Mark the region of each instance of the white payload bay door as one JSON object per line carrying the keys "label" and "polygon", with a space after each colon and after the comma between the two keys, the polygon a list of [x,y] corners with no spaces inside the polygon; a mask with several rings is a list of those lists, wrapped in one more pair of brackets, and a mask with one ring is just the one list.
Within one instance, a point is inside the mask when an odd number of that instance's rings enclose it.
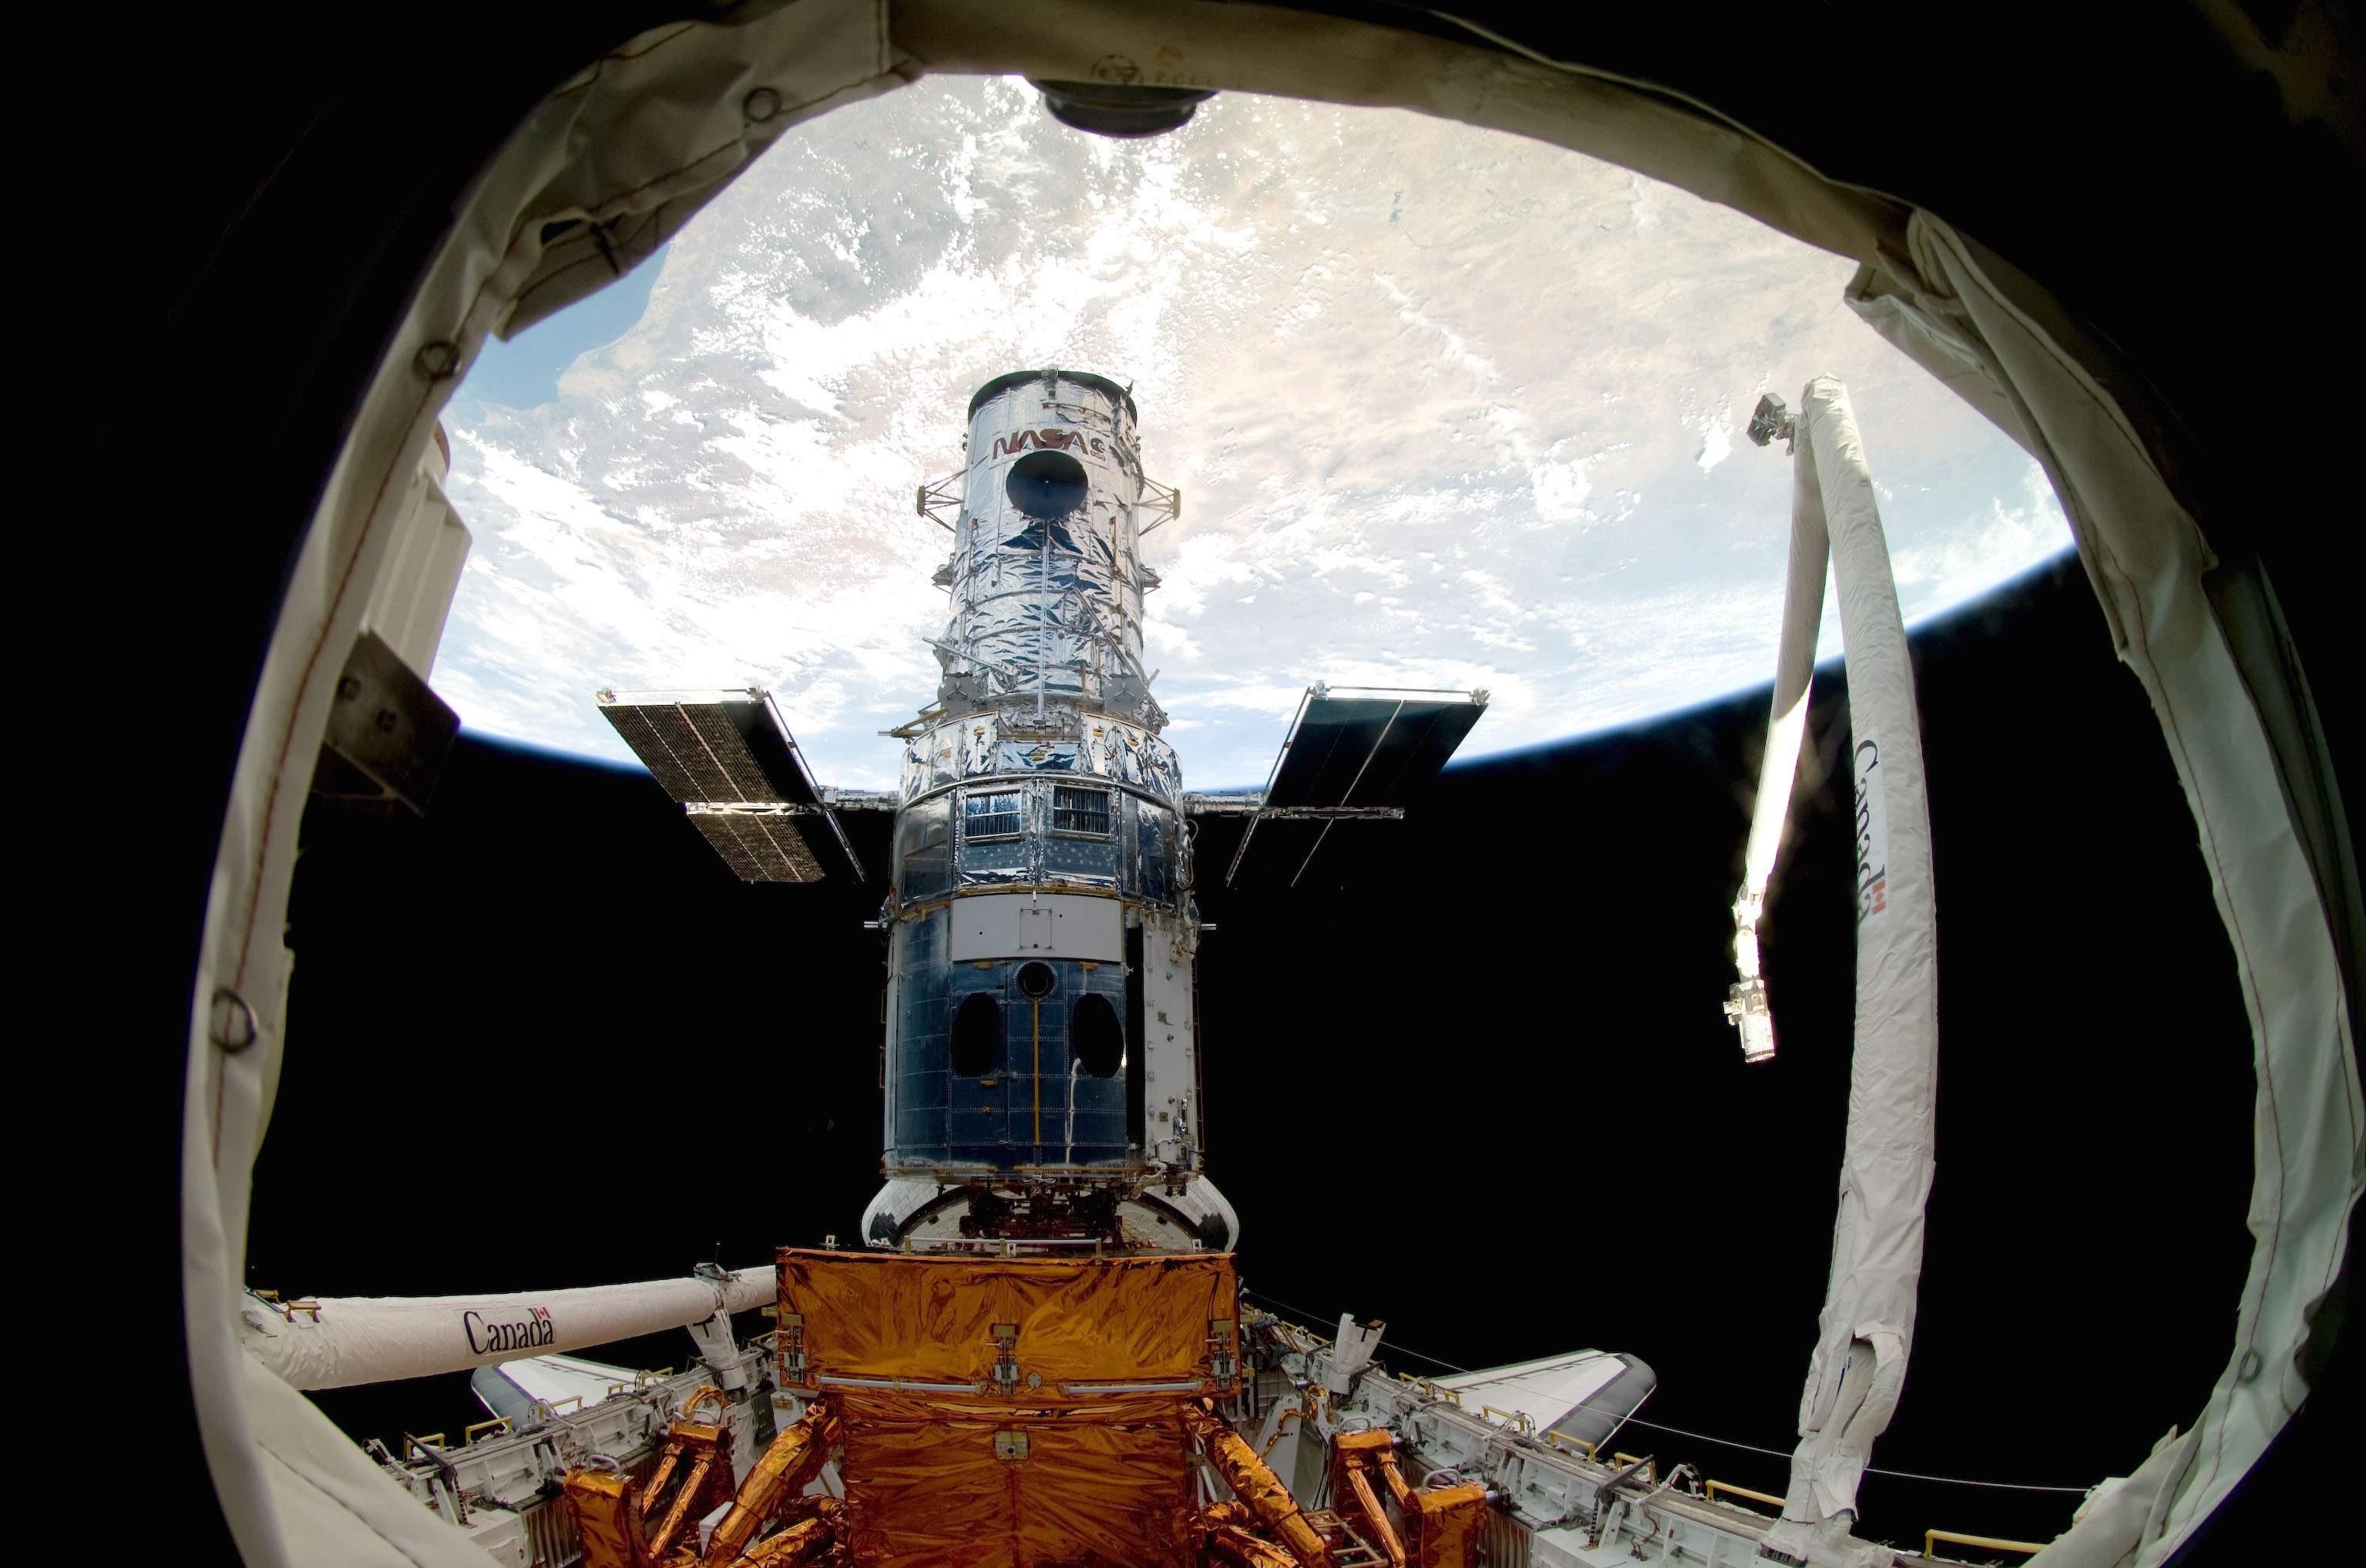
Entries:
{"label": "white payload bay door", "polygon": [[1068,894],[975,896],[954,900],[951,914],[950,958],[954,962],[1035,958],[1116,963],[1123,960],[1122,910],[1117,900]]}

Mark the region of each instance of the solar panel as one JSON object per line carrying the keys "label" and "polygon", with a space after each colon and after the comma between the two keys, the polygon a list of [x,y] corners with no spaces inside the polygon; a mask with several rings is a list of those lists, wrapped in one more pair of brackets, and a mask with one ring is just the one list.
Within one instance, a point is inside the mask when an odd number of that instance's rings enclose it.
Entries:
{"label": "solar panel", "polygon": [[695,824],[743,880],[811,882],[825,874],[794,817],[810,814],[824,820],[858,878],[864,872],[835,813],[825,801],[769,695],[759,689],[716,691],[598,693],[599,709],[672,800],[683,805]]}
{"label": "solar panel", "polygon": [[724,807],[688,805],[685,814],[741,879],[751,882],[809,882],[822,879],[824,872],[790,812],[782,809]]}
{"label": "solar panel", "polygon": [[598,700],[603,713],[673,800],[685,805],[721,802],[818,804],[820,796],[768,697],[758,691],[601,693]]}
{"label": "solar panel", "polygon": [[1266,807],[1399,804],[1435,778],[1484,711],[1484,703],[1467,693],[1414,692],[1344,697],[1317,687],[1304,702],[1267,789]]}
{"label": "solar panel", "polygon": [[1269,849],[1291,864],[1288,880],[1294,885],[1339,819],[1402,817],[1403,804],[1436,778],[1486,709],[1487,693],[1333,688],[1317,685],[1308,690],[1226,875],[1227,885],[1234,881],[1261,825],[1284,822],[1291,826],[1268,834]]}

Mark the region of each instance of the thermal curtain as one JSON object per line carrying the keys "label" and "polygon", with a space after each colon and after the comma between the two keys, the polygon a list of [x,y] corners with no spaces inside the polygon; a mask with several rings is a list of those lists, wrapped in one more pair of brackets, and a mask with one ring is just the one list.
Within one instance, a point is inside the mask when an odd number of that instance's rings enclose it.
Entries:
{"label": "thermal curtain", "polygon": [[2342,1266],[2366,1121],[2335,928],[2357,896],[2305,696],[2278,640],[2272,596],[2256,566],[2221,564],[2162,472],[2137,394],[2112,380],[2112,360],[2027,278],[1926,212],[1908,219],[1904,246],[1861,268],[1847,300],[1873,327],[2018,440],[2046,469],[2067,515],[2120,655],[2146,689],[2195,818],[2217,905],[2231,939],[2253,1032],[2256,1161],[2249,1221],[2256,1241],[2228,1361],[2190,1431],[2157,1453],[2034,1562],[2036,1568],[2100,1568],[2131,1557],[2138,1568],[2165,1561],[2239,1482],[2307,1393],[2300,1369],[2314,1315]]}

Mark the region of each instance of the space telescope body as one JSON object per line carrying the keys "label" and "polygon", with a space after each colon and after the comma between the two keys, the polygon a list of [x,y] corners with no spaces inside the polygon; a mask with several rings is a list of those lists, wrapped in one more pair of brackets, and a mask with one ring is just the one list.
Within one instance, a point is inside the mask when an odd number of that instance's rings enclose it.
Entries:
{"label": "space telescope body", "polygon": [[1237,1226],[1200,1170],[1192,981],[1199,936],[1181,767],[1143,663],[1143,599],[1157,579],[1141,557],[1143,476],[1136,408],[1125,389],[1101,376],[1053,370],[1000,376],[982,386],[968,408],[967,470],[943,487],[953,553],[936,578],[952,595],[938,701],[905,728],[889,893],[882,915],[889,944],[884,1163],[890,1183],[863,1222],[871,1243],[958,1244],[1015,1227],[1038,1238],[1226,1248]]}
{"label": "space telescope body", "polygon": [[994,377],[969,402],[963,473],[919,489],[918,510],[952,532],[952,554],[934,577],[952,598],[937,701],[904,728],[890,890],[881,918],[889,941],[883,1190],[862,1220],[867,1244],[920,1250],[1029,1245],[1224,1251],[1237,1243],[1239,1219],[1202,1169],[1196,969],[1200,939],[1191,817],[1245,811],[1243,856],[1266,815],[1314,836],[1290,862],[1301,872],[1336,820],[1403,814],[1395,801],[1440,768],[1486,705],[1484,692],[1308,693],[1265,790],[1221,796],[1189,793],[1144,661],[1144,599],[1159,580],[1142,554],[1143,535],[1180,515],[1181,494],[1144,475],[1138,410],[1128,389],[1097,375],[1045,368]]}

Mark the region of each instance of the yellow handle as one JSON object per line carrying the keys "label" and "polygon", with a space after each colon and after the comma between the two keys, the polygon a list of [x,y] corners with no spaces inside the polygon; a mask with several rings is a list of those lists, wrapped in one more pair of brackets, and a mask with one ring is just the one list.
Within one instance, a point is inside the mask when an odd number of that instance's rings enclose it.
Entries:
{"label": "yellow handle", "polygon": [[1998,1550],[2034,1554],[2045,1550],[2045,1543],[2035,1543],[1932,1529],[1926,1532],[1925,1557],[1935,1555],[1935,1543],[1942,1541],[1989,1550]]}

